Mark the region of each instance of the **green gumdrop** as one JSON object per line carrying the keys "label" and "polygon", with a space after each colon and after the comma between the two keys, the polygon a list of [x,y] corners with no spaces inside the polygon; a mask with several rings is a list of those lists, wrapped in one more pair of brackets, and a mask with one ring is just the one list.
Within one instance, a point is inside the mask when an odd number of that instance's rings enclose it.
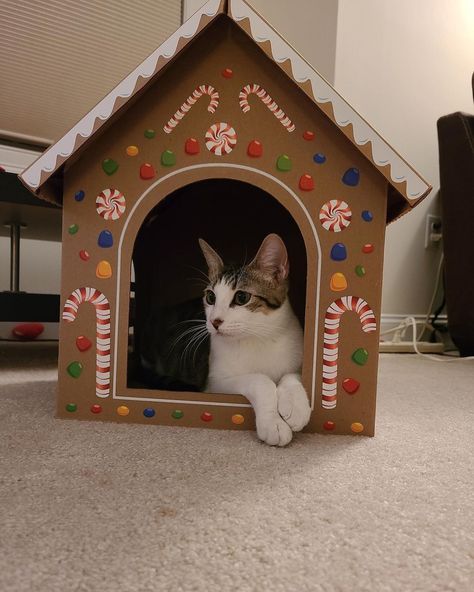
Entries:
{"label": "green gumdrop", "polygon": [[366,272],[364,267],[361,265],[357,265],[355,269],[355,272],[357,276],[362,277],[364,276]]}
{"label": "green gumdrop", "polygon": [[148,139],[152,139],[154,138],[156,133],[155,130],[151,129],[147,129],[146,131],[145,129],[144,136]]}
{"label": "green gumdrop", "polygon": [[117,162],[115,160],[111,159],[104,159],[102,163],[102,167],[105,173],[109,175],[110,175],[114,174],[117,170],[119,166]]}
{"label": "green gumdrop", "polygon": [[172,166],[176,164],[176,156],[174,152],[170,150],[166,150],[162,153],[161,158],[161,164],[165,166]]}
{"label": "green gumdrop", "polygon": [[292,168],[292,164],[291,160],[288,155],[283,154],[278,157],[276,166],[279,171],[290,171]]}
{"label": "green gumdrop", "polygon": [[77,404],[73,403],[68,403],[66,406],[66,410],[69,412],[75,412],[77,409]]}
{"label": "green gumdrop", "polygon": [[77,233],[79,229],[79,227],[77,224],[73,224],[69,226],[68,230],[69,234],[73,235]]}
{"label": "green gumdrop", "polygon": [[184,415],[183,411],[179,410],[174,410],[171,415],[175,419],[181,419]]}
{"label": "green gumdrop", "polygon": [[69,364],[67,368],[67,371],[70,376],[74,378],[78,378],[81,374],[83,369],[83,365],[79,362],[75,361]]}
{"label": "green gumdrop", "polygon": [[352,356],[352,360],[357,364],[361,366],[365,365],[367,361],[369,353],[364,348],[360,348],[355,351],[354,352]]}

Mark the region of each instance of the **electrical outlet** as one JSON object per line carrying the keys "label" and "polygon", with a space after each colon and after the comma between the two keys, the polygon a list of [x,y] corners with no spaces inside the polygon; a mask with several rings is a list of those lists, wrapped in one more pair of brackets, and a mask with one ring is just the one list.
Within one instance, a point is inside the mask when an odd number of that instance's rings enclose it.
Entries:
{"label": "electrical outlet", "polygon": [[431,248],[437,246],[441,240],[442,236],[442,221],[441,217],[433,214],[428,214],[426,218],[425,229],[425,249]]}

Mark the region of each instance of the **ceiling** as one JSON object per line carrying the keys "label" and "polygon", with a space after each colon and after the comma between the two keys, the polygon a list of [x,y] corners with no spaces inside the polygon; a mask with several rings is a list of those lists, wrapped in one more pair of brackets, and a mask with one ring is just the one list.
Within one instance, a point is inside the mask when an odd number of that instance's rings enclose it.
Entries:
{"label": "ceiling", "polygon": [[1,83],[0,104],[0,138],[47,145],[61,136],[163,41],[178,28],[181,22],[182,0],[39,0],[0,0],[0,77]]}

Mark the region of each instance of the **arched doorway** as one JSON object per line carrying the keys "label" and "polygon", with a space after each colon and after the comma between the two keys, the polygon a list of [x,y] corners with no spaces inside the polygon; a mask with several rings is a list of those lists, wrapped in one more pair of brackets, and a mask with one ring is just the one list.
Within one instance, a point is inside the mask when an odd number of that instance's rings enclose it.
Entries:
{"label": "arched doorway", "polygon": [[[196,278],[199,269],[206,270],[197,239],[201,236],[220,253],[224,260],[239,263],[251,261],[264,237],[271,232],[279,234],[287,245],[290,261],[290,301],[305,331],[305,352],[303,368],[303,380],[313,400],[317,343],[317,322],[319,301],[320,253],[319,241],[309,213],[295,194],[278,180],[255,169],[236,166],[199,165],[173,173],[148,189],[135,204],[120,240],[123,252],[134,254],[135,282],[130,300],[131,261],[122,258],[118,267],[118,315],[116,324],[113,393],[115,398],[193,402],[242,405],[246,401],[242,396],[216,395],[201,393],[153,391],[134,378],[134,366],[140,354],[140,334],[154,306],[170,306],[202,294],[202,285]],[[129,342],[126,319],[130,318],[130,301],[134,310],[132,317],[133,339]],[[178,189],[175,176],[181,172]]]}

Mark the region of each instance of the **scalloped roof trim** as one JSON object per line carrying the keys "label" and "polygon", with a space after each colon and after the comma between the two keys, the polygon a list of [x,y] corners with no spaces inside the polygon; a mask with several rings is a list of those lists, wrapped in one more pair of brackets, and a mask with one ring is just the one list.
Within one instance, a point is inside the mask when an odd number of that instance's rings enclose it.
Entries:
{"label": "scalloped roof trim", "polygon": [[373,163],[378,167],[390,166],[390,178],[393,183],[400,184],[406,182],[406,192],[405,197],[411,202],[417,201],[428,193],[431,187],[338,93],[323,77],[319,74],[257,13],[246,3],[241,0],[230,0],[230,15],[237,22],[247,19],[249,23],[252,38],[259,44],[266,42],[270,42],[272,57],[279,65],[289,60],[294,80],[299,83],[310,82],[315,102],[320,103],[331,103],[335,122],[341,129],[351,124],[355,142],[358,146],[363,146],[370,142]]}
{"label": "scalloped roof trim", "polygon": [[119,98],[129,99],[134,93],[139,78],[148,79],[156,73],[157,65],[160,58],[170,59],[176,54],[179,42],[182,38],[189,39],[196,36],[203,15],[212,18],[218,15],[222,0],[209,0],[203,7],[194,14],[107,95],[59,140],[54,144],[20,175],[23,182],[33,189],[38,189],[43,182],[44,173],[51,174],[59,167],[58,160],[61,156],[65,160],[72,155],[76,148],[78,137],[89,138],[94,132],[94,128],[98,119],[103,123],[113,114],[116,103]]}

